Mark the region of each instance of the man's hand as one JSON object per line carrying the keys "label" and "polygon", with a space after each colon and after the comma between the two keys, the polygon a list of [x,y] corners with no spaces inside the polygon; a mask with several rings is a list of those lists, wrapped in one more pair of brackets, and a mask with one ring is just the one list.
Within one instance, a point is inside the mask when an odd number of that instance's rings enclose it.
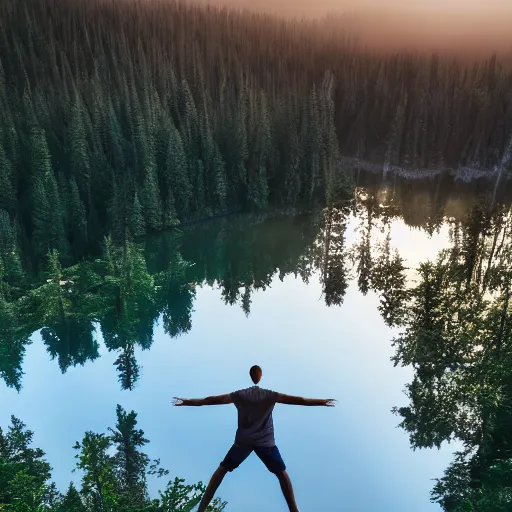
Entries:
{"label": "man's hand", "polygon": [[335,406],[335,402],[337,402],[337,400],[335,399],[327,399],[323,401],[326,402],[322,405],[329,407],[333,407]]}
{"label": "man's hand", "polygon": [[173,396],[172,405],[177,406],[182,406],[186,405],[185,403],[185,399],[174,397]]}

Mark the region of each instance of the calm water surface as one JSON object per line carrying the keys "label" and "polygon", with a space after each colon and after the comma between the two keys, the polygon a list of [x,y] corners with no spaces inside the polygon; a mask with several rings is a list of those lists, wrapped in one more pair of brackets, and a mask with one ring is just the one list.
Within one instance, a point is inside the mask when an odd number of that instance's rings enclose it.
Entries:
{"label": "calm water surface", "polygon": [[[425,194],[399,188],[359,188],[356,200],[332,212],[319,212],[306,216],[233,216],[185,228],[181,236],[171,232],[145,241],[144,260],[149,276],[165,271],[178,255],[190,264],[180,278],[179,293],[170,291],[165,301],[155,302],[151,311],[139,307],[137,314],[149,316],[149,325],[138,329],[145,341],[135,344],[130,359],[137,368],[129,376],[117,361],[125,346],[104,336],[108,320],[95,324],[98,349],[88,347],[81,362],[67,342],[35,332],[23,358],[20,392],[0,382],[0,425],[7,425],[11,414],[21,418],[35,433],[34,444],[43,447],[53,468],[53,477],[60,489],[66,489],[70,476],[79,485],[80,473],[72,473],[75,452],[71,446],[88,430],[103,432],[115,423],[115,404],[137,411],[139,425],[151,441],[146,450],[151,458],[160,458],[163,466],[189,482],[207,482],[233,441],[236,427],[236,410],[234,405],[175,409],[169,404],[173,396],[193,398],[225,393],[251,385],[247,371],[255,363],[263,368],[262,386],[292,395],[338,399],[337,408],[314,408],[277,405],[274,414],[276,440],[288,468],[301,511],[372,511],[415,512],[441,510],[428,501],[434,478],[440,478],[460,443],[443,444],[440,450],[411,450],[407,432],[397,427],[401,420],[390,409],[409,404],[403,388],[414,378],[412,367],[393,366],[391,341],[403,328],[387,324],[382,309],[382,290],[364,290],[365,236],[375,271],[375,262],[390,262],[396,253],[402,258],[406,289],[415,286],[418,265],[428,260],[435,261],[440,251],[453,245],[452,229],[457,217],[464,218],[472,203],[461,197],[445,198],[439,207],[435,189]],[[225,478],[217,494],[229,503],[226,510],[238,512],[282,512],[287,509],[276,479],[253,454],[240,468]],[[158,480],[150,480],[151,493],[164,486]],[[393,273],[386,267],[380,270],[386,277]]]}

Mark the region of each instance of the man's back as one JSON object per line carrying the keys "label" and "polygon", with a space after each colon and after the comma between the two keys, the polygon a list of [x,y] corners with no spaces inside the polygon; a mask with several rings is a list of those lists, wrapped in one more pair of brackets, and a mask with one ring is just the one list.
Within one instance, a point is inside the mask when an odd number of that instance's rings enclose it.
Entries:
{"label": "man's back", "polygon": [[278,394],[277,392],[261,388],[255,385],[250,387],[233,392],[231,396],[238,411],[238,427],[235,440],[236,444],[264,447],[271,447],[275,445],[274,431],[272,413],[277,400]]}
{"label": "man's back", "polygon": [[[286,466],[275,443],[272,414],[273,409],[276,403],[293,405],[326,406],[333,406],[334,399],[310,399],[278,393],[273,391],[254,386],[227,394],[207,397],[203,399],[189,399],[175,398],[174,406],[187,405],[192,406],[229,404],[234,403],[238,411],[238,427],[234,444],[229,450],[211,479],[199,506],[198,512],[205,512],[225,474],[234,470],[254,451],[270,472],[274,473],[278,478],[290,512],[298,512],[290,479],[286,471]],[[254,384],[258,384],[262,376],[262,371],[258,365],[254,365],[249,373]]]}

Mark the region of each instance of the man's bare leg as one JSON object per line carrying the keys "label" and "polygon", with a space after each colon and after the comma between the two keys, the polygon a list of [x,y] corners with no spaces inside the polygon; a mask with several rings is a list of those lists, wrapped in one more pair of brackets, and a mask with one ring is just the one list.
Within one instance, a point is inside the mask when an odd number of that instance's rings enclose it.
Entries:
{"label": "man's bare leg", "polygon": [[275,473],[279,480],[283,494],[285,498],[289,508],[289,512],[299,512],[295,499],[293,490],[290,478],[285,469],[283,472]]}
{"label": "man's bare leg", "polygon": [[221,466],[219,466],[212,476],[198,509],[197,512],[205,512],[208,505],[209,505],[215,494],[215,493],[227,472],[228,471]]}

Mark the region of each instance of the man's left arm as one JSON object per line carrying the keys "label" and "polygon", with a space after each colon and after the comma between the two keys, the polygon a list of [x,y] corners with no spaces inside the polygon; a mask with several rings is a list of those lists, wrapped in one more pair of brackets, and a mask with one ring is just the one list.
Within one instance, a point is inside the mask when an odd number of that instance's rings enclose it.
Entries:
{"label": "man's left arm", "polygon": [[210,396],[205,398],[199,399],[187,399],[174,397],[173,404],[175,406],[195,406],[216,405],[220,405],[229,404],[233,403],[233,399],[231,394],[223,394],[225,395]]}

